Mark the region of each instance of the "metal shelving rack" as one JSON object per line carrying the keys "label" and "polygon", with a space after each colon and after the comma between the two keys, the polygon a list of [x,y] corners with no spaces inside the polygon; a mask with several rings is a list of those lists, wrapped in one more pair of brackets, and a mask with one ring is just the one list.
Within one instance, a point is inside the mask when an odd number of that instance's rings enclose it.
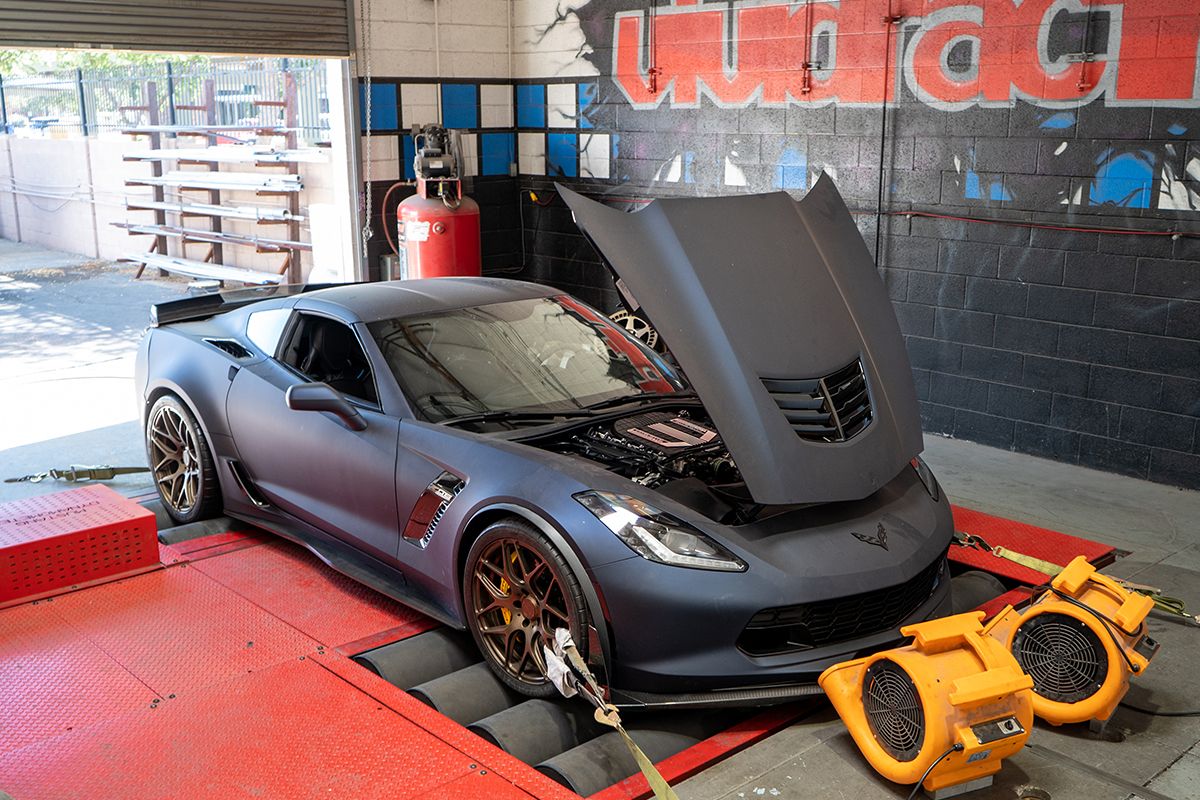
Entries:
{"label": "metal shelving rack", "polygon": [[[154,235],[154,240],[147,252],[120,259],[140,265],[135,277],[140,277],[147,266],[199,278],[254,283],[300,282],[301,276],[301,252],[313,249],[311,243],[301,241],[302,206],[299,164],[315,162],[314,151],[300,149],[297,86],[294,75],[285,74],[283,100],[252,100],[256,106],[283,109],[283,126],[219,124],[214,80],[203,82],[203,105],[176,105],[176,111],[204,112],[205,125],[162,124],[159,116],[157,86],[152,80],[144,86],[144,105],[126,107],[121,110],[146,112],[147,124],[123,129],[125,135],[150,138],[151,149],[125,155],[124,161],[151,163],[150,177],[126,179],[125,186],[152,186],[152,200],[126,195],[126,210],[153,212],[152,224],[113,223],[134,235]],[[276,273],[224,265],[225,246],[255,247],[257,253],[278,253],[284,257]],[[286,236],[278,237],[226,233],[222,222],[227,219],[247,220],[261,226],[286,226]],[[266,151],[265,158],[254,157],[253,144],[224,145],[220,140],[238,133],[283,140],[283,149]],[[257,197],[285,197],[285,206],[224,205],[222,191],[252,191]],[[253,164],[254,168],[286,170],[284,174],[260,173],[220,172],[221,163]],[[164,137],[194,137],[204,140],[203,148],[163,148]],[[201,262],[186,258],[188,244],[202,244],[208,247]],[[167,239],[179,239],[183,248],[183,258],[168,255]],[[188,218],[208,219],[207,230],[188,226]],[[204,192],[204,203],[185,199],[184,192]],[[178,167],[203,166],[206,170],[164,170],[169,161]],[[178,202],[167,201],[168,187],[180,197]],[[168,212],[179,216],[179,225],[168,224]]]}

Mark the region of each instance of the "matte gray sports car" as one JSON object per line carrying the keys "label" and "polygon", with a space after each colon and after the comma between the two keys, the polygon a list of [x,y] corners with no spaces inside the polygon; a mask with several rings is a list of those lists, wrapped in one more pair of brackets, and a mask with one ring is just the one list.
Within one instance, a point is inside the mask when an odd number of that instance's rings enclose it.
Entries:
{"label": "matte gray sports car", "polygon": [[784,194],[656,201],[635,215],[617,211],[562,190],[579,223],[664,337],[677,363],[648,349],[594,309],[550,287],[506,280],[461,278],[320,287],[279,287],[190,298],[158,305],[139,354],[137,373],[148,453],[163,503],[181,524],[223,512],[297,540],[349,575],[472,635],[491,666],[510,686],[531,695],[549,695],[539,643],[548,630],[567,625],[619,704],[762,702],[800,694],[830,664],[896,642],[896,626],[944,612],[949,602],[945,555],[953,530],[948,504],[918,455],[922,442],[909,364],[891,306],[854,223],[832,184],[825,178],[799,203]]}

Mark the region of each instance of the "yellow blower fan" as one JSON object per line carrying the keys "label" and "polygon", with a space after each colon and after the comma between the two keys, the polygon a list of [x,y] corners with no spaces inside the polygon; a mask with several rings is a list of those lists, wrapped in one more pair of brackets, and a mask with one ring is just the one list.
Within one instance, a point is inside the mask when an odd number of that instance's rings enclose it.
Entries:
{"label": "yellow blower fan", "polygon": [[1130,675],[1142,673],[1160,646],[1147,634],[1144,622],[1153,605],[1153,599],[1127,590],[1114,580],[1099,573],[1080,555],[1052,580],[1050,589],[1021,612],[1007,606],[987,627],[985,631],[1009,649],[1023,670],[1033,678],[1033,712],[1053,725],[1108,719],[1128,690]]}
{"label": "yellow blower fan", "polygon": [[900,633],[914,638],[911,644],[830,667],[818,679],[864,756],[881,775],[899,784],[921,783],[929,793],[961,784],[987,785],[1003,759],[1019,751],[1027,739],[1033,718],[1030,677],[1024,674],[1011,654],[996,640],[983,635],[982,612],[972,612],[903,627]]}

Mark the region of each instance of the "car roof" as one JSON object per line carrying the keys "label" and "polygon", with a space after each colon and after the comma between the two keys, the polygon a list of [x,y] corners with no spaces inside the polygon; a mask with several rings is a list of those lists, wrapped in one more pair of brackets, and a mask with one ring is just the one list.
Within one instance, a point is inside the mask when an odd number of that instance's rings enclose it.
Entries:
{"label": "car roof", "polygon": [[368,323],[393,318],[432,313],[510,301],[553,296],[563,292],[552,287],[516,280],[492,278],[453,277],[349,284],[319,290],[301,296],[295,307],[317,309],[326,302],[346,310],[360,321]]}

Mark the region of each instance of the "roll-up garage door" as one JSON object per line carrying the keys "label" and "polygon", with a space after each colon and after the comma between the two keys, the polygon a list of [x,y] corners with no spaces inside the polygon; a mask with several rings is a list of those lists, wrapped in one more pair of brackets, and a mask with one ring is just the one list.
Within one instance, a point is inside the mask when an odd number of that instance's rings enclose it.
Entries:
{"label": "roll-up garage door", "polygon": [[351,42],[347,0],[0,0],[0,48],[71,48],[232,53],[338,57],[350,54]]}

